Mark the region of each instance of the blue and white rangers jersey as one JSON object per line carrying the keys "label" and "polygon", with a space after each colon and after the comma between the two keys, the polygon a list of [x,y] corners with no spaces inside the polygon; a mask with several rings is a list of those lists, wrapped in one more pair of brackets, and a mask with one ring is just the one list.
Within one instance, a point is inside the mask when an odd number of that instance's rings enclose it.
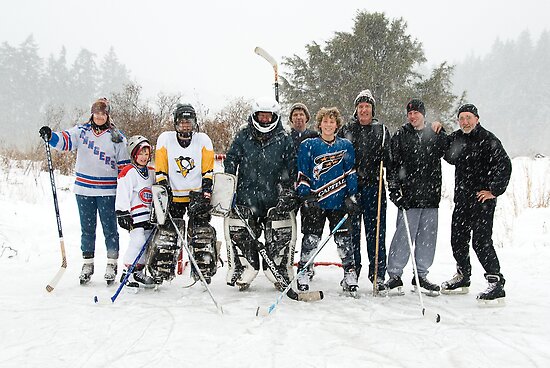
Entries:
{"label": "blue and white rangers jersey", "polygon": [[323,209],[339,209],[347,196],[357,193],[357,176],[354,167],[354,161],[355,157],[353,145],[349,140],[340,137],[336,137],[335,141],[328,143],[319,137],[307,139],[301,143],[298,153],[298,170],[297,191],[300,196],[306,196],[313,193],[317,195],[320,207]]}
{"label": "blue and white rangers jersey", "polygon": [[130,163],[129,156],[126,147],[126,138],[122,137],[122,142],[118,143],[113,142],[110,128],[98,133],[93,130],[90,123],[81,125],[77,125],[67,130],[59,132],[52,132],[52,136],[49,143],[53,148],[63,151],[77,151],[75,170],[76,179],[75,180],[74,193],[79,195],[92,196],[112,196],[116,195],[117,177],[120,169],[125,165]]}
{"label": "blue and white rangers jersey", "polygon": [[150,219],[150,215],[152,200],[152,192],[151,188],[155,181],[155,169],[149,166],[141,170],[132,164],[124,167],[118,177],[118,184],[116,192],[115,210],[125,211],[129,211],[135,224],[146,222]]}

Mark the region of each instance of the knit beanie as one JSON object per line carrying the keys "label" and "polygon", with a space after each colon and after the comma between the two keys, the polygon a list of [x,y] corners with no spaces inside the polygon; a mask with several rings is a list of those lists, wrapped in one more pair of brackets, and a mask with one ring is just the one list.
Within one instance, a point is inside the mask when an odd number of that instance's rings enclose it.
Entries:
{"label": "knit beanie", "polygon": [[370,104],[372,108],[372,115],[374,118],[375,114],[375,105],[376,103],[371,91],[368,89],[366,89],[359,92],[354,101],[355,112],[357,111],[357,107],[361,102],[365,102]]}
{"label": "knit beanie", "polygon": [[465,104],[461,106],[458,111],[457,117],[459,117],[460,113],[465,112],[469,112],[476,116],[478,119],[479,117],[478,110],[476,106],[472,104]]}
{"label": "knit beanie", "polygon": [[419,100],[421,99],[411,99],[407,104],[406,108],[408,113],[411,111],[417,111],[421,113],[424,117],[426,116],[425,107],[423,101]]}
{"label": "knit beanie", "polygon": [[291,107],[289,115],[289,121],[292,122],[291,119],[293,111],[299,109],[304,111],[307,120],[306,123],[309,122],[310,118],[310,114],[308,109],[306,105],[298,102],[299,103],[294,103]]}

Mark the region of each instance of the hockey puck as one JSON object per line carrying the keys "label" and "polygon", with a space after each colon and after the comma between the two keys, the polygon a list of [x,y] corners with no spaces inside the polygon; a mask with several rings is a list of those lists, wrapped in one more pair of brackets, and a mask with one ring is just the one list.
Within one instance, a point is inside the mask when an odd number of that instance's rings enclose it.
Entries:
{"label": "hockey puck", "polygon": [[96,303],[96,305],[99,301],[97,296],[94,296],[94,303]]}

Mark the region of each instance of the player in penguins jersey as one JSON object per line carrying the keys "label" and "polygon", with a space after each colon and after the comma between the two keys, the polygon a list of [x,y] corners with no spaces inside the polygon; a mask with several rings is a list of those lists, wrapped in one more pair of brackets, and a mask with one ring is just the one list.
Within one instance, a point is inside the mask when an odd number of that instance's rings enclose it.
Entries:
{"label": "player in penguins jersey", "polygon": [[[155,168],[146,165],[150,162],[152,149],[148,140],[144,136],[137,135],[131,137],[128,141],[128,151],[132,164],[124,167],[118,177],[115,207],[119,226],[130,232],[130,239],[127,250],[124,255],[123,260],[125,268],[121,278],[121,282],[152,231],[153,225],[149,222],[151,209],[152,195],[151,187],[155,181]],[[137,262],[132,275],[128,278],[127,285],[131,287],[150,286],[154,283],[152,278],[143,272],[145,265],[145,252]]]}
{"label": "player in penguins jersey", "polygon": [[[342,120],[338,108],[322,108],[317,114],[317,127],[321,133],[321,137],[305,139],[300,146],[298,154],[298,171],[297,191],[299,195],[305,199],[302,209],[302,230],[303,234],[301,254],[298,269],[301,270],[315,251],[321,238],[326,218],[328,219],[331,230],[346,213],[354,214],[358,212],[359,208],[355,195],[357,191],[357,177],[354,167],[355,155],[353,145],[349,140],[335,136],[337,132],[342,126]],[[355,294],[357,288],[357,275],[355,269],[353,247],[349,230],[349,218],[335,234],[335,240],[344,270],[344,278],[341,283],[344,290]],[[298,275],[298,290],[305,291],[309,289],[309,277],[306,271]]]}
{"label": "player in penguins jersey", "polygon": [[[209,223],[211,219],[210,210],[210,201],[212,189],[212,180],[214,165],[214,153],[212,143],[207,134],[198,131],[196,112],[191,104],[178,104],[173,114],[175,131],[164,132],[158,137],[155,154],[156,183],[164,186],[169,194],[169,212],[179,225],[184,225],[183,217],[187,213],[189,217],[188,232],[187,236],[190,248],[207,282],[216,274],[218,254],[216,247],[216,231]],[[153,241],[155,246],[166,247],[161,253],[166,254],[165,250],[172,251],[179,249],[177,242],[177,234],[171,222],[167,221],[164,225],[159,227],[159,232]],[[170,264],[167,271],[164,265],[166,260],[153,254],[151,269],[159,271],[158,277],[164,279],[171,279],[174,275],[175,264]],[[192,269],[192,274],[196,281],[200,278],[198,274]]]}

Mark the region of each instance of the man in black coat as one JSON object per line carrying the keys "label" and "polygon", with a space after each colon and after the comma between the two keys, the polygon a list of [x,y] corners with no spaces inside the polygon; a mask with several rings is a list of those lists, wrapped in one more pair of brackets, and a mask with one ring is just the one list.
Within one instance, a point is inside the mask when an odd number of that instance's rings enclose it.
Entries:
{"label": "man in black coat", "polygon": [[[431,126],[426,125],[425,120],[426,113],[424,103],[418,99],[412,99],[407,104],[407,122],[394,134],[391,140],[392,163],[387,175],[391,201],[399,208],[396,223],[396,230],[389,249],[387,270],[390,277],[386,285],[388,289],[401,289],[403,284],[401,278],[404,268],[409,260],[410,250],[408,242],[406,220],[410,229],[410,235],[415,245],[415,257],[420,286],[423,292],[433,296],[439,295],[440,287],[427,279],[429,268],[433,262],[436,248],[438,223],[438,210],[441,194],[442,175],[441,161],[446,149],[447,137],[443,129],[436,133]],[[414,276],[411,283],[416,286]]]}
{"label": "man in black coat", "polygon": [[467,293],[470,283],[471,267],[469,253],[469,242],[472,237],[472,246],[485,271],[485,277],[489,284],[488,289],[477,296],[478,300],[483,301],[505,298],[504,288],[505,280],[500,271],[500,265],[492,240],[493,217],[496,205],[496,197],[504,193],[509,182],[512,168],[510,159],[498,138],[480,125],[477,107],[471,104],[466,104],[459,108],[458,117],[460,128],[449,136],[449,146],[444,159],[455,167],[455,187],[454,198],[455,206],[452,217],[451,242],[454,257],[457,263],[457,274],[450,280],[442,284],[442,293]]}

